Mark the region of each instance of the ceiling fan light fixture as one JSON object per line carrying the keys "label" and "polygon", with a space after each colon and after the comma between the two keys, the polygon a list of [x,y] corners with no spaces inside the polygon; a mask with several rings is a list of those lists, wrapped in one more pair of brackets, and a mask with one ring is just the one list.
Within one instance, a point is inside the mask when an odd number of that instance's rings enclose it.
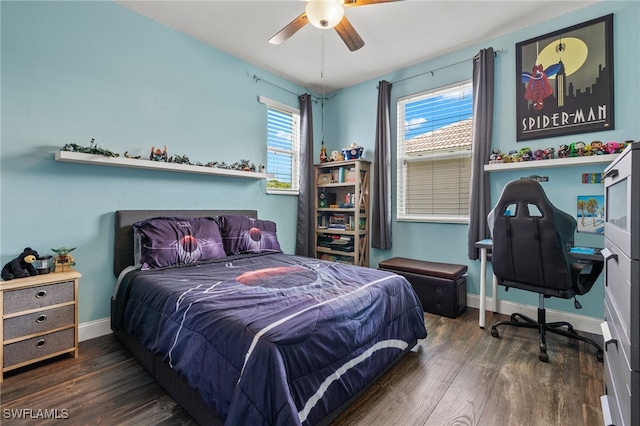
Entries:
{"label": "ceiling fan light fixture", "polygon": [[314,26],[321,29],[328,29],[333,28],[341,21],[344,16],[344,6],[336,0],[312,0],[306,5],[305,12],[310,23]]}

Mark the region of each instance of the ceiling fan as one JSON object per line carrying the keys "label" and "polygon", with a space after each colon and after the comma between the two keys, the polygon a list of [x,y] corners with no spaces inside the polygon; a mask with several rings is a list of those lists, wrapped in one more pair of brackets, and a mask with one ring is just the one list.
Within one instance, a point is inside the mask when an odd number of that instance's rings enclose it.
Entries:
{"label": "ceiling fan", "polygon": [[352,51],[357,50],[364,46],[364,42],[345,15],[344,8],[397,1],[401,0],[308,0],[305,11],[282,29],[268,41],[272,44],[280,44],[287,40],[308,23],[310,23],[316,27],[322,29],[327,29],[334,28],[347,46]]}

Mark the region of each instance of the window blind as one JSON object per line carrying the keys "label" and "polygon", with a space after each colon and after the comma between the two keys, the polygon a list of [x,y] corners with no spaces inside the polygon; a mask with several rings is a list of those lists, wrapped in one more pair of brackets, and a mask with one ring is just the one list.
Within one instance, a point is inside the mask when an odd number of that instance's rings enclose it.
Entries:
{"label": "window blind", "polygon": [[398,121],[397,150],[398,154],[397,199],[397,220],[460,222],[468,221],[471,161],[472,101],[472,90],[471,81],[398,99]]}
{"label": "window blind", "polygon": [[262,97],[259,100],[267,105],[267,163],[266,170],[268,174],[272,175],[267,184],[267,192],[271,193],[282,192],[297,192],[299,184],[299,167],[300,139],[299,110],[278,103]]}

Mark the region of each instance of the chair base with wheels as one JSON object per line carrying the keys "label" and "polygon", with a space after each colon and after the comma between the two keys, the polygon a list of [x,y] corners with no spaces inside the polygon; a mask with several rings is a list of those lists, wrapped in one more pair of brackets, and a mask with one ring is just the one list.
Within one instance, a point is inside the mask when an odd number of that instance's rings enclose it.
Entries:
{"label": "chair base with wheels", "polygon": [[[602,347],[593,340],[579,335],[577,333],[569,322],[558,322],[546,323],[546,312],[544,306],[544,295],[539,294],[538,320],[536,321],[522,313],[513,313],[510,318],[510,321],[498,321],[491,325],[491,336],[498,338],[499,334],[497,327],[501,325],[535,329],[538,329],[539,337],[539,347],[540,351],[538,355],[540,361],[548,362],[549,358],[547,353],[546,336],[546,332],[557,334],[569,338],[585,342],[595,347],[597,351],[596,355],[599,362],[603,362],[604,357]],[[567,331],[564,330],[560,327],[566,327]]]}

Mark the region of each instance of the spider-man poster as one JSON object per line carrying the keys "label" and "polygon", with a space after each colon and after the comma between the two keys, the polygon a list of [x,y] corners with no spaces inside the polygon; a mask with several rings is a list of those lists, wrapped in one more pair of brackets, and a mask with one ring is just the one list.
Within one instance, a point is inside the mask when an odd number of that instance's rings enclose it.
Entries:
{"label": "spider-man poster", "polygon": [[517,140],[521,141],[581,133],[614,129],[613,52],[613,14],[596,19],[522,42],[516,44],[516,84]]}

